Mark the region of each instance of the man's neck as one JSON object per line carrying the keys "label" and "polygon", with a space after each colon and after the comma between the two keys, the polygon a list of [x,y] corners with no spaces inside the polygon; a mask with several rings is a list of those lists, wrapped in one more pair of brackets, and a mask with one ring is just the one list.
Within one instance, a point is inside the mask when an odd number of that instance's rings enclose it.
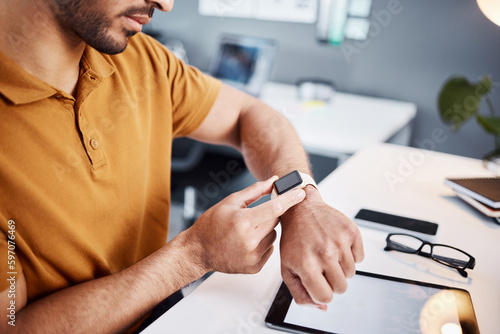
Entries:
{"label": "man's neck", "polygon": [[80,61],[86,44],[76,37],[70,37],[68,32],[64,32],[57,22],[49,6],[50,1],[8,0],[2,0],[0,4],[0,46],[0,50],[29,73],[49,84],[55,88],[75,96],[79,75]]}

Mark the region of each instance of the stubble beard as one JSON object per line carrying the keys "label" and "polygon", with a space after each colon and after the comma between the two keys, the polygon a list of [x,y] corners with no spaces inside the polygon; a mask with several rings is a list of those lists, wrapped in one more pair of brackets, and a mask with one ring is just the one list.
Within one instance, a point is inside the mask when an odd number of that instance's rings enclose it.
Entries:
{"label": "stubble beard", "polygon": [[137,33],[134,31],[123,29],[123,40],[117,40],[112,36],[110,31],[113,23],[111,19],[107,17],[102,13],[105,11],[100,11],[96,8],[92,8],[91,4],[96,2],[92,0],[82,0],[78,1],[70,0],[56,0],[58,3],[56,17],[59,23],[64,30],[72,33],[99,52],[111,55],[117,54],[124,51],[128,43],[128,39]]}

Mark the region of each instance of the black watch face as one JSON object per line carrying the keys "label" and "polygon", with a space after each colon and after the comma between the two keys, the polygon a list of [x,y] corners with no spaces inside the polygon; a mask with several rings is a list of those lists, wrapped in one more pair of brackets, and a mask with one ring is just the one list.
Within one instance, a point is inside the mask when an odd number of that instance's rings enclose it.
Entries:
{"label": "black watch face", "polygon": [[303,182],[301,177],[298,171],[293,171],[274,182],[274,184],[277,194],[280,195],[294,188],[299,185]]}

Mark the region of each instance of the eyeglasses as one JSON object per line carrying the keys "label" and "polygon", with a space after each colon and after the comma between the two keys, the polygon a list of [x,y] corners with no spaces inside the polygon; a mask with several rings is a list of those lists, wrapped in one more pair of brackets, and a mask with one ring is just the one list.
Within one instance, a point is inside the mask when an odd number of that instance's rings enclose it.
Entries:
{"label": "eyeglasses", "polygon": [[[457,270],[461,276],[465,277],[469,276],[465,270],[467,268],[473,269],[475,265],[475,258],[469,254],[457,248],[451,246],[440,244],[434,244],[408,234],[390,233],[386,239],[387,244],[384,250],[387,251],[393,250],[406,253],[415,254],[428,258],[430,258],[437,262]],[[421,251],[426,244],[431,248],[429,253]]]}

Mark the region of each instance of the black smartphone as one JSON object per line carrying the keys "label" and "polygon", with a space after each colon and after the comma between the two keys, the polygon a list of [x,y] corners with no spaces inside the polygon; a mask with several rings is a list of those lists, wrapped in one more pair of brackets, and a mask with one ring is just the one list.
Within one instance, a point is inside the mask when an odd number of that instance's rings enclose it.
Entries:
{"label": "black smartphone", "polygon": [[361,209],[354,218],[354,221],[359,225],[382,230],[393,233],[409,233],[416,234],[425,238],[433,237],[437,236],[438,224],[427,221],[401,216],[365,209]]}

